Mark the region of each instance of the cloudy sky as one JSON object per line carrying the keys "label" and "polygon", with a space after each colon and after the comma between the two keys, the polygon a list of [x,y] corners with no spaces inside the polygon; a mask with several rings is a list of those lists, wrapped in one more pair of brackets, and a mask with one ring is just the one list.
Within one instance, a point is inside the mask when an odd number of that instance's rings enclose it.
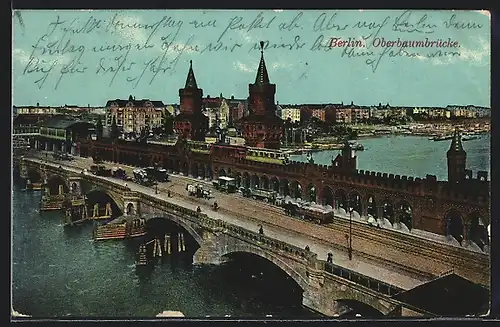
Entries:
{"label": "cloudy sky", "polygon": [[[189,64],[192,59],[196,78],[205,95],[247,98],[248,84],[253,82],[260,57],[258,42],[267,41],[264,53],[271,81],[277,85],[276,100],[282,103],[303,103],[352,102],[368,105],[380,102],[401,105],[438,106],[452,104],[490,105],[490,18],[488,12],[438,11],[284,11],[278,10],[262,11],[90,11],[23,11],[13,15],[13,101],[15,105],[61,105],[68,104],[102,106],[109,99],[126,98],[130,95],[173,103],[178,103],[178,89],[184,85]],[[382,41],[398,41],[449,40],[456,41],[459,48],[418,48],[382,47]],[[356,47],[328,47],[331,38],[360,41]]]}

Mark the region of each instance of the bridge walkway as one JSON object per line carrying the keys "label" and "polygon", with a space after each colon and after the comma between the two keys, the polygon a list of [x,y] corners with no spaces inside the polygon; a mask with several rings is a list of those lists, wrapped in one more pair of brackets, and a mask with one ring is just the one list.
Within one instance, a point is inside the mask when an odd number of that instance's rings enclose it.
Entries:
{"label": "bridge walkway", "polygon": [[[142,186],[132,182],[127,182],[109,177],[98,177],[110,182],[121,185],[127,185],[131,190],[143,193],[195,211],[198,205],[210,218],[219,219],[252,231],[258,231],[259,224],[263,225],[265,235],[301,248],[309,245],[310,250],[318,255],[318,259],[326,260],[328,252],[333,253],[333,264],[359,273],[405,290],[411,289],[426,282],[428,279],[419,279],[406,273],[385,268],[364,258],[354,255],[352,260],[348,259],[346,251],[330,245],[328,240],[320,239],[312,235],[303,234],[287,228],[286,224],[277,225],[274,216],[266,216],[261,208],[246,207],[244,203],[237,206],[233,205],[216,212],[210,209],[209,201],[195,198],[182,194],[179,188],[186,183],[177,183],[173,197],[168,198],[164,191],[157,195],[154,188]],[[41,163],[49,164],[56,167],[60,166],[75,173],[80,173],[83,167],[75,168],[71,162],[54,163],[49,161],[33,159]],[[287,219],[294,219],[283,215]]]}

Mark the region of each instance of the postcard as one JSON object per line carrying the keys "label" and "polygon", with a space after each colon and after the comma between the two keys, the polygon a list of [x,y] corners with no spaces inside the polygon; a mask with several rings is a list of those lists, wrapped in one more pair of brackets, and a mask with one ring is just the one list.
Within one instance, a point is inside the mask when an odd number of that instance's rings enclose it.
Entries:
{"label": "postcard", "polygon": [[12,298],[12,319],[298,319],[416,317],[480,317],[490,309],[491,140],[490,69],[490,15],[489,11],[353,10],[22,10],[13,12],[13,61]]}

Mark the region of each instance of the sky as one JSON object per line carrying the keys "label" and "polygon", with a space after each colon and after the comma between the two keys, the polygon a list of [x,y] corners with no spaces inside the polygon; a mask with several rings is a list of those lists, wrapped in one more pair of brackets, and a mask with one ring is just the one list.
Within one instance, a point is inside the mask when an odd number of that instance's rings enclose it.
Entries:
{"label": "sky", "polygon": [[[179,102],[179,89],[184,86],[191,59],[197,82],[204,95],[243,98],[248,97],[248,84],[254,82],[260,57],[259,41],[265,41],[264,55],[271,82],[276,84],[276,100],[282,104],[323,103],[354,103],[364,105],[383,103],[406,106],[445,106],[450,104],[490,106],[490,13],[485,11],[418,11],[350,10],[328,11],[262,10],[127,10],[121,11],[89,10],[53,11],[34,10],[13,12],[13,105],[58,105],[104,106],[108,99],[126,99],[130,95],[140,99],[151,99],[170,104]],[[412,47],[407,41],[427,41],[430,47]],[[447,41],[453,47],[441,47],[435,41]],[[344,47],[339,41],[355,41]]]}

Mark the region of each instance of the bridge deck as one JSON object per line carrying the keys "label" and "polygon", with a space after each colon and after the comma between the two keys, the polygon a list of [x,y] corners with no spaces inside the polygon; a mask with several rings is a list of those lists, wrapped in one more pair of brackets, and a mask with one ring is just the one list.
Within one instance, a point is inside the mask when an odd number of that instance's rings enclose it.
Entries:
{"label": "bridge deck", "polygon": [[[274,212],[270,215],[265,215],[265,208],[258,206],[250,206],[247,199],[239,204],[231,202],[231,205],[227,205],[221,210],[217,212],[210,209],[208,201],[187,196],[182,190],[187,182],[185,178],[172,177],[172,182],[160,184],[159,190],[163,190],[162,186],[171,189],[174,196],[169,198],[165,193],[155,194],[155,189],[142,186],[132,182],[127,182],[108,177],[98,177],[100,178],[121,185],[127,184],[131,190],[143,193],[172,203],[193,210],[199,205],[210,218],[219,219],[252,231],[258,230],[258,225],[262,224],[266,235],[277,240],[302,248],[309,246],[311,251],[317,254],[319,259],[326,259],[328,251],[333,253],[334,263],[339,266],[355,271],[377,280],[385,282],[405,290],[411,289],[425,282],[425,278],[419,279],[407,273],[388,269],[365,258],[354,255],[353,259],[349,261],[345,250],[338,249],[328,240],[315,235],[307,235],[287,228],[286,224],[276,224],[278,214]],[[40,163],[49,164],[56,167],[61,166],[65,169],[79,174],[84,167],[88,169],[90,161],[85,159],[68,162],[62,162],[52,163],[45,160],[31,159]],[[282,219],[293,219],[282,214]],[[217,197],[219,204],[223,202]],[[115,165],[124,167],[126,165]]]}

